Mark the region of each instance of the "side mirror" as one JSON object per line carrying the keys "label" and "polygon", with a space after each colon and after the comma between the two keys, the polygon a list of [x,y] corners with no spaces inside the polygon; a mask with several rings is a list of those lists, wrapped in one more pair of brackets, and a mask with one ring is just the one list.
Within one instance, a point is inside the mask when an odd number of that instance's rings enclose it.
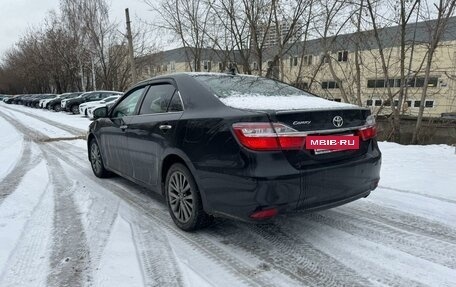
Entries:
{"label": "side mirror", "polygon": [[93,112],[94,119],[103,118],[109,117],[108,116],[108,108],[106,107],[98,107],[100,108],[96,108]]}

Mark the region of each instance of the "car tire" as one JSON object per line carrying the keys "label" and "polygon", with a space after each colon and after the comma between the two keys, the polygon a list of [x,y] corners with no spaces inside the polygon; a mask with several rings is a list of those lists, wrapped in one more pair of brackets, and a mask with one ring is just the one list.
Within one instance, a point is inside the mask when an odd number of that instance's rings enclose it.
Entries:
{"label": "car tire", "polygon": [[175,224],[181,229],[185,231],[191,231],[203,228],[212,223],[213,217],[206,213],[203,208],[202,200],[194,179],[191,173],[187,167],[180,163],[176,163],[170,167],[167,173],[165,184],[165,192],[166,202],[171,216]]}
{"label": "car tire", "polygon": [[70,109],[73,114],[79,114],[79,109],[78,105],[72,105]]}
{"label": "car tire", "polygon": [[92,170],[95,175],[96,176],[100,178],[106,178],[112,176],[112,173],[105,168],[103,160],[101,155],[101,151],[97,142],[94,138],[90,141],[89,148],[89,159],[91,164]]}
{"label": "car tire", "polygon": [[60,112],[61,110],[61,105],[60,104],[56,104],[53,106],[53,110],[56,112]]}

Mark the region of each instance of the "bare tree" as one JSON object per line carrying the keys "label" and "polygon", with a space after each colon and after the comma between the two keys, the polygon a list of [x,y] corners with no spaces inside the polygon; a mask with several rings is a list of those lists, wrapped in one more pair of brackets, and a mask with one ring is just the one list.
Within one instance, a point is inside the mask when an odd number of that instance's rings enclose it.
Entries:
{"label": "bare tree", "polygon": [[[436,51],[447,26],[448,20],[453,14],[456,6],[456,0],[439,0],[438,4],[434,4],[437,14],[437,19],[434,21],[429,21],[429,34],[430,36],[427,49],[424,79],[424,82],[421,94],[420,105],[419,111],[415,128],[412,139],[412,144],[418,143],[420,133],[422,124],[423,116],[427,94],[430,75],[434,57]],[[427,20],[432,14],[432,10],[428,5],[426,13]]]}

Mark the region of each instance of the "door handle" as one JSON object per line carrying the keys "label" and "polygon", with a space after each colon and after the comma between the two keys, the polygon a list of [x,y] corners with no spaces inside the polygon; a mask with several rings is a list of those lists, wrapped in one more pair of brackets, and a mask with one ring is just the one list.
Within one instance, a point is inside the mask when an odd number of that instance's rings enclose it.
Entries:
{"label": "door handle", "polygon": [[171,129],[173,127],[170,125],[160,125],[159,128],[160,129],[163,131],[166,131]]}
{"label": "door handle", "polygon": [[123,125],[119,127],[121,128],[120,129],[123,131],[124,131],[129,127],[127,125]]}

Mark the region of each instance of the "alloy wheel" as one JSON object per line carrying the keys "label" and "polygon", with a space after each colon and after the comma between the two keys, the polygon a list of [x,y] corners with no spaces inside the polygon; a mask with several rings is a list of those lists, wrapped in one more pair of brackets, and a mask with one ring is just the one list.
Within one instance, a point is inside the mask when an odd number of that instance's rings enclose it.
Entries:
{"label": "alloy wheel", "polygon": [[188,222],[192,216],[194,211],[194,198],[193,191],[191,187],[189,182],[186,177],[183,173],[179,171],[175,171],[170,177],[167,188],[168,194],[168,198],[171,209],[174,215],[179,222],[184,223]]}
{"label": "alloy wheel", "polygon": [[101,172],[102,164],[100,151],[98,146],[95,142],[91,144],[90,159],[93,170],[96,172],[94,173],[99,173]]}

